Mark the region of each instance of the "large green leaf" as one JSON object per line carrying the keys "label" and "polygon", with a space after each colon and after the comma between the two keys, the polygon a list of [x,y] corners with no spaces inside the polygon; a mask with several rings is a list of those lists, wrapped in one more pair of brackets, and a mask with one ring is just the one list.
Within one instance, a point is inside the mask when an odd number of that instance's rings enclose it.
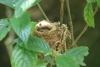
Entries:
{"label": "large green leaf", "polygon": [[76,62],[75,57],[71,57],[73,56],[69,57],[71,56],[62,55],[60,57],[59,55],[56,59],[55,57],[57,67],[79,67],[79,64]]}
{"label": "large green leaf", "polygon": [[100,0],[97,0],[97,3],[100,9]]}
{"label": "large green leaf", "polygon": [[12,67],[35,67],[35,66],[37,62],[38,57],[37,59],[38,55],[36,52],[30,51],[20,47],[17,45],[16,45],[14,49],[11,57],[11,61]]}
{"label": "large green leaf", "polygon": [[0,4],[1,3],[8,6],[12,8],[15,8],[16,6],[17,1],[20,1],[18,0],[0,0]]}
{"label": "large green leaf", "polygon": [[21,39],[25,44],[27,43],[29,36],[31,32],[31,23],[29,22],[31,22],[29,14],[26,12],[22,15],[23,16],[16,18],[17,17],[13,17],[11,23],[13,28],[16,33]]}
{"label": "large green leaf", "polygon": [[83,66],[86,66],[84,62],[83,63],[84,57],[85,56],[89,55],[88,54],[88,48],[84,46],[80,46],[82,47],[78,47],[71,49],[63,54],[64,55],[72,57],[75,57],[76,61],[77,59],[77,64],[79,64]]}
{"label": "large green leaf", "polygon": [[79,47],[77,47],[69,50],[63,54],[55,58],[57,67],[80,67],[80,65],[85,66],[85,63],[83,63],[84,57],[85,56],[89,55],[88,54],[88,48],[83,46]]}
{"label": "large green leaf", "polygon": [[10,30],[11,25],[10,27],[10,21],[9,23],[8,19],[1,19],[0,22],[0,41],[5,37]]}
{"label": "large green leaf", "polygon": [[37,4],[40,0],[19,0],[16,5],[17,5],[15,9],[15,17],[18,17],[22,15],[26,10],[32,6]]}
{"label": "large green leaf", "polygon": [[96,2],[96,0],[87,0],[88,3],[92,2]]}
{"label": "large green leaf", "polygon": [[94,28],[95,26],[94,21],[94,17],[92,5],[91,3],[87,3],[84,10],[84,18],[86,22],[88,25],[89,26]]}
{"label": "large green leaf", "polygon": [[37,37],[33,36],[31,36],[30,35],[29,40],[27,44],[27,46],[29,49],[33,49],[32,50],[41,52],[48,53],[52,52],[48,44],[41,39]]}
{"label": "large green leaf", "polygon": [[70,55],[75,56],[79,56],[77,55],[82,56],[87,56],[88,52],[88,47],[82,46],[74,48],[73,48],[64,53],[64,55],[68,55],[72,56]]}
{"label": "large green leaf", "polygon": [[[51,53],[52,51],[48,44],[41,39],[37,37],[34,36],[30,36],[26,46],[25,45],[21,40],[19,40],[18,45],[22,47],[26,47],[24,48],[34,51],[45,53]],[[18,40],[17,39],[17,41],[18,41]]]}

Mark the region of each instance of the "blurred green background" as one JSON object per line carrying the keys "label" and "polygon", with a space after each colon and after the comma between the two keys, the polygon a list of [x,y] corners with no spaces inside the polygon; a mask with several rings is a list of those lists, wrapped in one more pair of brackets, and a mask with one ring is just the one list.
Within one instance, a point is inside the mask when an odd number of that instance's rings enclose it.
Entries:
{"label": "blurred green background", "polygon": [[[89,48],[89,55],[86,57],[85,58],[84,62],[88,65],[85,67],[100,67],[100,8],[94,17],[95,19],[95,28],[91,28],[89,27],[88,29],[83,35],[77,43],[78,46],[88,46]],[[86,1],[84,0],[69,0],[70,4],[71,13],[74,27],[74,33],[75,39],[83,29],[86,24],[84,20],[83,14],[84,8],[86,4]],[[59,21],[60,15],[60,0],[42,0],[40,3],[41,6],[48,17],[50,21],[55,22]],[[6,45],[5,46],[5,41],[9,36],[10,32],[1,42],[0,40],[0,67],[11,67],[9,55],[7,51],[8,49]],[[38,8],[37,6],[38,5],[34,6],[27,11],[30,13],[31,20],[33,21],[37,21],[44,20],[44,18],[41,12]],[[12,12],[11,14],[13,14],[13,10],[2,4],[0,4],[0,19],[8,17],[10,18],[7,14],[7,12],[10,16],[9,10],[6,9],[10,9]],[[68,24],[68,16],[67,11],[66,4],[65,2],[64,9],[64,23],[67,24]],[[17,37],[16,36],[13,32],[14,35],[11,36]]]}

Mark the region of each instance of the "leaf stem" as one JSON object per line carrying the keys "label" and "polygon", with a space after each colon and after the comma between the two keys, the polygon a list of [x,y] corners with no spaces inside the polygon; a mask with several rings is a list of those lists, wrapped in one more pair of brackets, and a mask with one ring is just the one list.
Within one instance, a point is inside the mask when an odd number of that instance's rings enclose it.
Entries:
{"label": "leaf stem", "polygon": [[[80,38],[86,31],[88,27],[88,25],[86,25],[82,31],[75,40],[72,44],[73,47]],[[94,11],[94,16],[98,10],[98,6],[97,4]]]}
{"label": "leaf stem", "polygon": [[61,2],[60,14],[60,27],[63,23],[63,19],[64,11],[64,0],[60,0]]}
{"label": "leaf stem", "polygon": [[71,30],[71,34],[72,44],[74,42],[74,38],[73,25],[71,15],[70,11],[69,0],[66,0],[67,8],[69,20],[70,30]]}
{"label": "leaf stem", "polygon": [[46,15],[41,7],[39,3],[37,3],[38,6],[42,13],[46,19],[47,20],[49,21],[48,17]]}

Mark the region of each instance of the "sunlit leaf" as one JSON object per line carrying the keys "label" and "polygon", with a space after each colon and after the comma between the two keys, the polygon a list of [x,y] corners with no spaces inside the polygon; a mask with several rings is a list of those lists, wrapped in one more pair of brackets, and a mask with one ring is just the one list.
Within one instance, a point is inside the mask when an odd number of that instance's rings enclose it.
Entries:
{"label": "sunlit leaf", "polygon": [[97,0],[97,3],[100,9],[100,0]]}
{"label": "sunlit leaf", "polygon": [[8,19],[1,19],[0,22],[0,41],[5,37],[10,30],[11,25],[10,27],[10,21],[9,23]]}
{"label": "sunlit leaf", "polygon": [[96,2],[96,0],[87,0],[88,3],[92,2]]}
{"label": "sunlit leaf", "polygon": [[31,32],[31,23],[29,22],[31,22],[29,14],[26,12],[22,15],[23,16],[16,18],[17,17],[13,17],[11,23],[13,28],[16,33],[22,40],[25,44],[27,43],[29,36]]}
{"label": "sunlit leaf", "polygon": [[45,53],[51,53],[52,51],[48,44],[43,41],[43,40],[39,38],[34,36],[30,36],[28,41],[25,47],[24,43],[20,40],[19,39],[18,45],[27,49],[34,51]]}
{"label": "sunlit leaf", "polygon": [[36,52],[30,51],[20,47],[17,45],[16,45],[14,49],[11,57],[11,61],[12,67],[34,67],[36,65],[37,61],[37,56],[38,54]]}
{"label": "sunlit leaf", "polygon": [[15,9],[15,17],[18,17],[22,15],[26,10],[32,6],[38,4],[36,3],[40,2],[40,0],[19,0],[16,5],[17,5]]}
{"label": "sunlit leaf", "polygon": [[71,56],[70,58],[70,56],[62,55],[60,57],[59,55],[56,59],[55,58],[57,67],[80,67],[76,60],[74,59],[76,58]]}
{"label": "sunlit leaf", "polygon": [[89,26],[94,28],[95,27],[94,18],[93,10],[92,5],[91,3],[87,3],[84,10],[84,18],[86,22],[88,25]]}
{"label": "sunlit leaf", "polygon": [[20,1],[18,0],[0,0],[0,4],[1,3],[8,6],[12,8],[15,8],[17,1]]}
{"label": "sunlit leaf", "polygon": [[63,54],[64,55],[72,57],[75,57],[76,61],[77,59],[77,64],[79,64],[83,66],[87,66],[86,65],[83,61],[84,60],[84,56],[87,56],[88,54],[88,48],[84,46],[80,46],[82,47],[78,47],[71,49]]}

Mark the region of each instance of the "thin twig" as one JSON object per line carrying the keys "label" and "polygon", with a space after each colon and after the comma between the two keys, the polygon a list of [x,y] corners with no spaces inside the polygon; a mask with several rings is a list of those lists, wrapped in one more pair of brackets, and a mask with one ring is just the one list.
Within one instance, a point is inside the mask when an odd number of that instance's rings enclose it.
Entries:
{"label": "thin twig", "polygon": [[[88,26],[87,24],[82,31],[72,44],[73,47],[76,43],[85,32],[87,30]],[[98,10],[98,6],[97,4],[94,11],[94,16]]]}
{"label": "thin twig", "polygon": [[85,32],[87,30],[88,26],[89,25],[86,25],[83,30],[78,36],[72,44],[73,47],[76,43]]}
{"label": "thin twig", "polygon": [[98,6],[97,4],[94,11],[94,16],[98,10]]}
{"label": "thin twig", "polygon": [[41,7],[39,3],[37,3],[38,6],[42,13],[46,19],[47,20],[49,21],[48,17],[46,15]]}
{"label": "thin twig", "polygon": [[71,15],[70,11],[69,0],[66,0],[67,8],[69,20],[70,30],[71,30],[71,34],[72,44],[74,41],[74,36],[73,29],[73,25]]}
{"label": "thin twig", "polygon": [[64,11],[64,0],[61,0],[61,4],[60,13],[60,27],[63,23],[63,19]]}

